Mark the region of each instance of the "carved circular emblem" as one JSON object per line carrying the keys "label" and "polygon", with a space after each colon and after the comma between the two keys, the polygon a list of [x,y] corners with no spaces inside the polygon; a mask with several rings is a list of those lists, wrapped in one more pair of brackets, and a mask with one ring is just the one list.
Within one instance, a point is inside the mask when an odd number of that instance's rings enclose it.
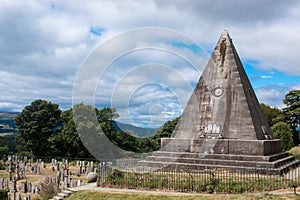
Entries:
{"label": "carved circular emblem", "polygon": [[216,97],[218,97],[222,96],[223,92],[224,92],[223,89],[224,88],[218,87],[217,87],[212,90],[212,94]]}

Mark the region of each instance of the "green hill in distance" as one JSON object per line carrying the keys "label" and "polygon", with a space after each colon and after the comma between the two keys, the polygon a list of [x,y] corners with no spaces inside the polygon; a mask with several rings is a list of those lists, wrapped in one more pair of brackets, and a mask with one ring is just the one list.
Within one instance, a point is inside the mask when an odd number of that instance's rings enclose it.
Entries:
{"label": "green hill in distance", "polygon": [[[136,136],[141,137],[153,136],[156,130],[157,129],[151,128],[145,128],[139,127],[129,124],[127,124],[115,121],[116,124],[115,125],[118,130],[122,129],[124,131],[128,133]],[[12,133],[17,132],[16,126],[14,123],[14,117],[19,113],[15,112],[0,112],[0,134],[8,133]]]}
{"label": "green hill in distance", "polygon": [[144,137],[153,136],[155,133],[156,129],[152,128],[145,128],[139,127],[129,124],[122,123],[117,121],[114,122],[117,123],[113,125],[118,129],[116,130],[120,130],[120,129],[130,134],[140,137]]}
{"label": "green hill in distance", "polygon": [[14,117],[19,113],[7,112],[0,112],[0,134],[4,135],[6,134],[13,133],[17,132],[16,125],[14,123]]}

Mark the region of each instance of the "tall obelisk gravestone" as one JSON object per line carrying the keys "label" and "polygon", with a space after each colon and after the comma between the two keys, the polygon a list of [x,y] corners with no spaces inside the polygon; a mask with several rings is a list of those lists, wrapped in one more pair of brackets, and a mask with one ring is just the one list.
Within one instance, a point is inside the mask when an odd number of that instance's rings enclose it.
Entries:
{"label": "tall obelisk gravestone", "polygon": [[232,169],[259,167],[265,167],[272,170],[275,173],[279,173],[287,167],[298,165],[298,161],[295,161],[293,157],[282,151],[282,140],[274,139],[262,110],[229,35],[226,30],[222,34],[200,79],[173,133],[171,138],[162,138],[160,151],[154,152],[152,156],[148,156],[143,163],[149,166],[159,167],[200,169],[210,167],[222,167]]}

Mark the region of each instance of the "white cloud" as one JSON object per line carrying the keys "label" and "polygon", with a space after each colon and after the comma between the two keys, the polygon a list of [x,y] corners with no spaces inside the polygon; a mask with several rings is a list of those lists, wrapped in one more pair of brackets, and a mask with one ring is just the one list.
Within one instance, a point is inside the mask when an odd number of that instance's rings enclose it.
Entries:
{"label": "white cloud", "polygon": [[260,103],[262,103],[275,107],[279,108],[283,108],[287,106],[283,103],[284,96],[290,91],[293,90],[299,90],[300,88],[300,84],[294,84],[290,85],[280,84],[280,83],[277,85],[271,85],[265,86],[258,88],[255,89],[256,94]]}
{"label": "white cloud", "polygon": [[[242,59],[256,61],[256,68],[269,71],[273,70],[294,75],[300,76],[300,61],[297,57],[300,50],[300,6],[299,1],[292,1],[268,0],[264,1],[254,0],[237,1],[231,0],[225,2],[220,0],[184,1],[175,0],[171,2],[154,0],[144,1],[114,1],[104,0],[100,1],[88,0],[83,3],[69,1],[40,1],[34,0],[24,1],[12,1],[2,0],[0,8],[0,89],[2,93],[0,100],[0,110],[7,110],[11,105],[11,110],[18,110],[38,97],[53,101],[62,105],[66,108],[71,105],[73,81],[83,61],[96,45],[110,38],[116,34],[133,28],[150,27],[160,27],[174,29],[190,36],[203,45],[210,53],[223,29],[227,28]],[[195,73],[190,64],[179,58],[166,52],[152,51],[136,51],[115,61],[99,82],[98,88],[88,87],[96,82],[96,78],[87,82],[81,90],[85,94],[94,92],[97,100],[101,99],[101,104],[110,104],[112,96],[121,113],[128,112],[124,107],[135,94],[135,102],[141,104],[131,111],[134,119],[148,119],[151,113],[151,120],[157,124],[162,117],[171,118],[182,109],[177,103],[174,107],[177,96],[183,106],[188,99],[191,92],[188,85],[194,85],[199,78],[199,73]],[[261,87],[256,89],[257,95],[262,102],[275,106],[282,106],[281,101],[285,92],[291,89],[299,89],[299,85],[293,85],[274,83],[274,85]],[[113,55],[117,49],[132,45],[136,38],[132,37],[125,42],[119,41],[113,44],[107,51],[105,56]],[[170,67],[154,70],[148,67],[141,70],[136,69],[128,74],[129,70],[148,63],[157,63]],[[164,88],[144,87],[144,91],[142,85],[149,82],[162,83],[173,92],[165,92]],[[167,48],[175,52],[178,47],[157,40],[156,47]],[[180,52],[185,52],[194,63],[201,63],[205,62],[184,48]],[[156,35],[149,33],[148,38],[150,43],[154,41]],[[136,47],[144,45],[146,41],[141,41]],[[97,34],[92,32],[91,28],[97,29]],[[262,79],[271,78],[263,75]]]}

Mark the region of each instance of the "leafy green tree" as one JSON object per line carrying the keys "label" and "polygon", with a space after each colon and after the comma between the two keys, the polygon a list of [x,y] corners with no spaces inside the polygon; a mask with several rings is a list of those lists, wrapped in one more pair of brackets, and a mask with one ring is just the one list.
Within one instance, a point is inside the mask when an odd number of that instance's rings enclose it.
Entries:
{"label": "leafy green tree", "polygon": [[51,142],[52,155],[55,156],[67,157],[80,158],[91,158],[92,156],[84,146],[81,141],[75,126],[72,108],[61,113],[61,115],[62,125],[54,135],[50,138],[49,139],[50,144]]}
{"label": "leafy green tree", "polygon": [[49,151],[49,144],[48,140],[52,134],[56,132],[61,123],[60,118],[61,111],[58,104],[54,104],[50,102],[43,100],[39,99],[32,102],[31,105],[26,106],[22,111],[22,112],[15,117],[14,121],[17,126],[19,134],[18,136],[18,140],[24,148],[31,152],[35,156],[45,156]]}
{"label": "leafy green tree", "polygon": [[299,143],[299,135],[300,111],[300,90],[293,90],[287,93],[284,98],[283,102],[287,107],[283,109],[283,110],[285,117],[286,122],[290,125],[290,127],[293,131],[293,139],[294,145],[298,145]]}
{"label": "leafy green tree", "polygon": [[171,137],[172,133],[176,126],[180,118],[181,117],[178,117],[174,119],[166,122],[156,131],[154,136],[153,137],[157,142],[158,147],[159,149],[160,145],[161,138],[167,138]]}
{"label": "leafy green tree", "polygon": [[3,156],[8,154],[9,152],[9,148],[6,146],[1,146],[0,149],[0,158],[4,157]]}
{"label": "leafy green tree", "polygon": [[293,147],[293,144],[292,131],[287,123],[283,122],[278,122],[280,123],[277,123],[271,127],[271,131],[272,131],[274,138],[279,139],[281,139],[283,143],[283,150],[286,151]]}
{"label": "leafy green tree", "polygon": [[268,105],[261,103],[261,107],[267,119],[269,126],[271,127],[275,124],[279,122],[284,122],[284,117],[283,113],[280,109],[273,107],[275,108],[273,108]]}

